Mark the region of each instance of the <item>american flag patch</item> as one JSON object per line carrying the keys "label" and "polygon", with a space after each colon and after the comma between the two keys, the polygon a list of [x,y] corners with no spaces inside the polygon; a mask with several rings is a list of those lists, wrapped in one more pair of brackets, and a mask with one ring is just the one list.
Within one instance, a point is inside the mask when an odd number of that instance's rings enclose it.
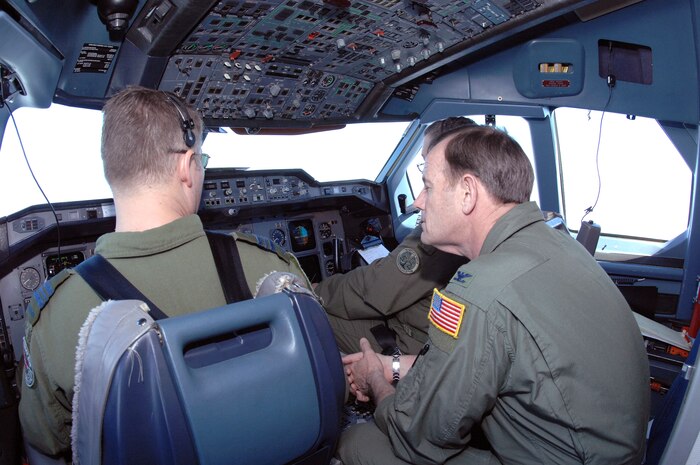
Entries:
{"label": "american flag patch", "polygon": [[438,329],[456,339],[459,331],[465,309],[465,305],[457,302],[445,296],[436,289],[434,289],[433,296],[429,313],[429,319]]}

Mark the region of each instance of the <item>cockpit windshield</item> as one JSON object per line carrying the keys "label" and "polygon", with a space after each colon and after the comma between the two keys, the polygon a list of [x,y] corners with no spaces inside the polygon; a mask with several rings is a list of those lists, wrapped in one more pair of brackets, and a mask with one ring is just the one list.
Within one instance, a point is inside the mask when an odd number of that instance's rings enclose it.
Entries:
{"label": "cockpit windshield", "polygon": [[203,151],[211,156],[208,167],[238,167],[252,169],[303,169],[318,181],[323,182],[359,179],[374,180],[395,148],[408,125],[405,121],[397,123],[369,123],[348,125],[342,129],[299,135],[239,135],[228,129],[221,133],[209,133],[204,142]]}
{"label": "cockpit windshield", "polygon": [[[52,203],[107,198],[111,198],[111,192],[103,176],[100,149],[102,117],[101,111],[75,108],[54,104],[49,109],[19,108],[8,122],[0,151],[0,218],[30,206],[47,203],[37,183]],[[202,149],[211,156],[208,168],[239,167],[253,170],[268,169],[302,169],[321,182],[360,179],[375,180],[408,126],[407,122],[352,124],[341,129],[301,135],[238,135],[229,129],[208,133]]]}

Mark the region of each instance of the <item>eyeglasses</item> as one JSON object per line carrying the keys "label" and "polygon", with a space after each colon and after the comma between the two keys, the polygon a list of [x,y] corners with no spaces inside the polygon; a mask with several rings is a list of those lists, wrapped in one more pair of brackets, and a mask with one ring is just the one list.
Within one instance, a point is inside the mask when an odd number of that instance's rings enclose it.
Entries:
{"label": "eyeglasses", "polygon": [[[203,169],[207,169],[206,168],[211,157],[211,156],[205,153],[201,153],[197,155],[199,155],[201,159],[201,164]],[[170,153],[174,153],[181,154],[187,153],[188,150],[170,150]]]}
{"label": "eyeglasses", "polygon": [[418,172],[423,173],[425,168],[425,162],[424,162],[416,164],[416,168],[420,171]]}
{"label": "eyeglasses", "polygon": [[207,169],[206,168],[211,157],[207,154],[206,153],[202,153],[200,154],[201,158],[201,162],[203,169]]}

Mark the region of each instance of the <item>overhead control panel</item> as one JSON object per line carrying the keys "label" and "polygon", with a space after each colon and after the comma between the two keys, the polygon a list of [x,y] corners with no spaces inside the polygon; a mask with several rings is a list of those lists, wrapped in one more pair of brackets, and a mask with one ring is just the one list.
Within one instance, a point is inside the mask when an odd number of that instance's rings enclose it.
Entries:
{"label": "overhead control panel", "polygon": [[[360,113],[360,108],[377,84],[416,71],[438,56],[491,28],[505,28],[514,19],[536,10],[546,0],[261,0],[257,1],[222,0],[214,4],[170,54],[160,84],[161,90],[172,91],[200,110],[208,124],[252,127],[265,126],[264,121],[324,122],[342,121]],[[180,25],[186,24],[185,14],[195,18],[188,2],[158,0],[147,3],[132,29],[131,39],[143,49],[150,42],[154,53],[159,49],[157,31],[167,30],[169,39],[177,31],[166,28],[168,21]]]}

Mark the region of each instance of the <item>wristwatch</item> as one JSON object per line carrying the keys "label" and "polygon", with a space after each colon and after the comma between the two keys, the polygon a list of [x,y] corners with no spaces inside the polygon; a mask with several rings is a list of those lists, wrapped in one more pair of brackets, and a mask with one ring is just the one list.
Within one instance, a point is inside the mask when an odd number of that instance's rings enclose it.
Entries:
{"label": "wristwatch", "polygon": [[391,366],[392,368],[392,386],[396,386],[400,378],[400,360],[401,352],[398,346],[394,351],[392,357],[392,362]]}

